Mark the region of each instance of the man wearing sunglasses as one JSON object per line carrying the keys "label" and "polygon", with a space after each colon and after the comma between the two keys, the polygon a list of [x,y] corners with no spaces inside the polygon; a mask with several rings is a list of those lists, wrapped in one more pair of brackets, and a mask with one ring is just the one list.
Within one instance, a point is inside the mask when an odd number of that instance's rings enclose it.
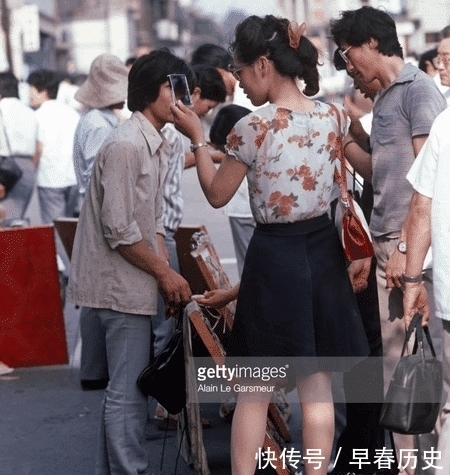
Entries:
{"label": "man wearing sunglasses", "polygon": [[[344,11],[339,19],[331,21],[331,34],[340,51],[340,55],[349,74],[366,84],[378,79],[381,88],[375,99],[370,144],[371,154],[362,154],[351,160],[351,164],[362,177],[371,182],[374,190],[374,204],[370,224],[377,262],[377,283],[384,362],[384,383],[387,388],[400,356],[405,334],[401,290],[403,284],[408,240],[403,227],[413,192],[406,176],[428,135],[434,118],[446,108],[446,102],[431,78],[412,64],[405,64],[394,21],[388,14],[381,10],[365,6],[356,10]],[[393,434],[398,464],[401,473],[420,474],[426,464],[419,459],[434,444],[420,435],[420,444],[416,445],[413,436]],[[442,330],[439,326],[440,321],[434,320],[430,325],[434,338],[440,349]],[[431,270],[427,270],[424,280],[432,286]],[[412,455],[416,457],[417,469],[408,457]]]}

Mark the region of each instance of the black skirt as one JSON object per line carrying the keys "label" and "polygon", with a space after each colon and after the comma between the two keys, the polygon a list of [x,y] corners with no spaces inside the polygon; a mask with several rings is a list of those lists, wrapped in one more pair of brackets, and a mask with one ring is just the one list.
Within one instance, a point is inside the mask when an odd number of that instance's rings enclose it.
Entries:
{"label": "black skirt", "polygon": [[227,347],[227,356],[262,357],[266,356],[303,357],[364,357],[370,353],[357,303],[346,269],[346,261],[333,223],[326,214],[319,217],[294,223],[258,225],[248,247],[237,303],[234,323]]}

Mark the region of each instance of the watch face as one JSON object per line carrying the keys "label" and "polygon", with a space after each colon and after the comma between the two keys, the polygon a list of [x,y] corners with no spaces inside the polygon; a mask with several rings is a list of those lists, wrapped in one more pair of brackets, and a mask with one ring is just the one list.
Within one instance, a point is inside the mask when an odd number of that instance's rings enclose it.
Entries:
{"label": "watch face", "polygon": [[399,241],[397,245],[398,250],[402,253],[406,253],[406,243],[403,241]]}

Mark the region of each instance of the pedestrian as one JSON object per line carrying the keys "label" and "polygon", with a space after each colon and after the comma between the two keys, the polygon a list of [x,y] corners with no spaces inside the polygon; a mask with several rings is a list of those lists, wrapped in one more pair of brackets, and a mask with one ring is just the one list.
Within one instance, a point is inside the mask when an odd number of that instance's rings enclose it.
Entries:
{"label": "pedestrian", "polygon": [[38,138],[42,148],[41,157],[39,163],[37,180],[39,200],[42,220],[45,224],[53,223],[55,219],[63,216],[72,217],[76,204],[77,194],[76,179],[73,162],[73,143],[75,132],[79,119],[79,114],[68,105],[55,100],[59,85],[59,77],[56,72],[49,70],[38,70],[30,73],[27,81],[30,87],[30,104],[36,110],[39,132]]}
{"label": "pedestrian", "polygon": [[[349,73],[367,84],[377,79],[381,87],[374,104],[370,143],[357,137],[349,136],[345,142],[346,156],[353,168],[365,179],[372,183],[374,194],[374,203],[370,223],[377,263],[377,282],[384,362],[384,386],[386,390],[401,354],[405,332],[404,327],[401,285],[408,243],[403,227],[413,190],[405,177],[427,137],[434,119],[446,106],[445,100],[430,77],[412,64],[405,64],[394,21],[387,13],[379,9],[365,6],[355,10],[343,11],[339,19],[331,20],[331,34]],[[419,451],[418,457],[432,447],[434,436],[426,434],[416,438],[410,435],[393,434],[398,465],[402,473],[415,474],[414,464],[408,456],[414,449]],[[351,151],[357,147],[354,141],[365,147],[367,154],[353,156]],[[439,351],[441,329],[437,328],[433,330]],[[432,277],[430,269],[426,278],[428,285],[432,286]],[[416,446],[415,439],[421,443]]]}
{"label": "pedestrian", "polygon": [[438,68],[435,65],[438,52],[437,48],[432,48],[422,53],[419,58],[418,63],[418,67],[427,74],[432,77],[439,89],[443,94],[447,91],[448,87],[441,84]]}
{"label": "pedestrian", "polygon": [[[55,71],[44,69],[31,72],[27,80],[30,91],[30,105],[35,109],[38,123],[38,139],[41,149],[37,177],[37,186],[41,217],[43,224],[53,224],[56,219],[63,217],[73,217],[77,206],[78,196],[78,191],[73,161],[73,145],[75,132],[79,119],[79,114],[71,107],[56,99],[60,81],[60,77]],[[69,274],[70,262],[59,235],[55,234],[59,270],[66,280]]]}
{"label": "pedestrian", "polygon": [[[251,213],[248,192],[248,186],[245,179],[234,196],[226,206],[226,210],[232,235],[235,253],[237,261],[238,275],[241,276],[243,269],[247,248],[254,231],[256,224]],[[213,145],[223,152],[225,152],[226,138],[236,122],[252,111],[248,108],[234,104],[229,104],[219,110],[216,115],[210,129],[210,140]]]}
{"label": "pedestrian", "polygon": [[35,112],[19,99],[18,79],[10,72],[0,72],[0,120],[1,156],[12,156],[22,171],[22,176],[2,202],[9,219],[23,219],[34,190],[36,179],[36,170],[38,165],[40,153],[38,143],[38,125]]}
{"label": "pedestrian", "polygon": [[[75,99],[84,106],[85,110],[82,114],[75,132],[73,148],[74,163],[80,200],[83,201],[88,187],[94,161],[102,145],[115,128],[119,125],[120,119],[115,111],[123,108],[127,97],[128,77],[128,69],[117,56],[108,53],[104,53],[96,57],[91,64],[88,77],[75,94]],[[80,381],[82,389],[87,390],[104,389],[108,382],[108,371],[106,353],[105,333],[96,312],[87,307],[82,307],[80,311],[81,356],[80,361]],[[81,209],[81,202],[77,207]]]}
{"label": "pedestrian", "polygon": [[[175,235],[182,221],[184,204],[181,190],[183,170],[195,164],[191,153],[186,154],[184,143],[186,139],[172,124],[168,122],[161,131],[171,146],[171,150],[168,162],[168,169],[163,188],[163,223],[165,231],[165,244],[168,251],[170,267],[179,273],[180,269],[177,253]],[[226,100],[226,90],[221,75],[214,67],[199,64],[186,73],[191,94],[193,111],[201,118]],[[158,299],[158,312],[153,320],[152,331],[152,337],[154,341],[154,357],[167,345],[175,329],[176,323],[175,318],[166,318],[164,299],[159,294]],[[158,404],[156,410],[155,417],[160,421],[159,426],[163,428],[176,428],[177,416],[168,414],[162,406]],[[169,417],[169,425],[165,422]]]}
{"label": "pedestrian", "polygon": [[[227,204],[224,209],[229,219],[230,227],[236,256],[238,275],[240,276],[242,273],[246,251],[252,234],[256,224],[253,218],[249,203],[248,186],[245,178],[238,191]],[[206,64],[217,69],[221,75],[227,89],[228,98],[227,105],[231,104],[246,108],[253,111],[255,107],[251,102],[239,86],[239,73],[234,73],[228,69],[233,59],[229,51],[219,45],[207,44],[202,44],[192,53],[191,64],[193,65]],[[209,137],[212,124],[222,107],[218,107],[213,113],[204,118],[203,123],[205,135]],[[220,163],[220,159],[216,155],[212,155],[215,161]]]}
{"label": "pedestrian", "polygon": [[443,330],[443,392],[445,397],[439,420],[440,430],[437,448],[440,455],[437,465],[447,472],[450,465],[450,297],[449,293],[450,283],[449,273],[450,263],[450,229],[448,225],[450,218],[449,212],[450,190],[449,184],[450,168],[450,138],[448,132],[448,123],[450,119],[450,111],[448,108],[438,116],[433,124],[428,139],[406,177],[415,190],[413,195],[406,225],[406,233],[408,241],[404,281],[404,293],[403,297],[405,325],[409,323],[416,312],[422,312],[422,324],[427,324],[429,318],[435,318],[431,315],[427,290],[423,283],[423,264],[430,245],[433,253],[433,262],[434,296],[429,295],[430,300],[434,298],[435,306],[434,316],[442,320]]}
{"label": "pedestrian", "polygon": [[128,85],[128,104],[133,113],[131,117],[113,131],[103,144],[95,160],[88,191],[81,211],[74,242],[71,271],[67,296],[72,302],[93,309],[97,314],[105,330],[109,378],[102,405],[96,475],[135,475],[139,473],[149,473],[150,461],[143,445],[145,425],[148,419],[148,400],[140,391],[136,383],[139,374],[149,363],[151,351],[151,336],[152,316],[156,315],[158,288],[163,295],[169,314],[177,314],[180,305],[189,302],[191,291],[186,280],[170,268],[164,240],[162,187],[166,173],[170,147],[160,131],[166,123],[173,121],[171,89],[167,78],[168,74],[183,74],[189,71],[187,63],[167,52],[158,50],[140,57],[130,69]]}
{"label": "pedestrian", "polygon": [[443,93],[448,105],[450,105],[450,41],[450,37],[443,37],[438,45],[437,54],[433,61],[433,66],[437,69],[440,81],[441,86],[446,88]]}
{"label": "pedestrian", "polygon": [[[319,92],[318,51],[304,33],[306,26],[269,15],[264,17],[250,16],[237,26],[231,49],[233,53],[232,71],[239,77],[240,86],[258,109],[239,121],[227,142],[227,154],[217,170],[209,156],[200,122],[191,111],[178,102],[173,109],[176,125],[190,137],[195,153],[198,176],[207,199],[212,206],[221,207],[231,198],[247,174],[251,207],[257,225],[247,251],[232,331],[228,341],[227,356],[278,357],[310,357],[315,362],[295,374],[303,421],[302,432],[303,450],[320,452],[321,460],[320,467],[305,459],[306,474],[326,475],[334,437],[334,416],[331,386],[330,360],[321,356],[332,356],[332,362],[342,361],[341,356],[363,356],[369,353],[355,297],[346,270],[345,258],[334,226],[327,213],[329,208],[339,130],[337,117],[330,105],[308,98]],[[264,439],[270,393],[260,394],[256,399],[252,393],[239,392],[232,424],[231,445],[233,475],[253,475]],[[305,81],[303,92],[298,87],[298,79]]]}
{"label": "pedestrian", "polygon": [[[358,450],[367,451],[368,461],[357,470],[360,475],[373,475],[377,470],[377,454],[385,448],[385,431],[379,424],[383,391],[382,345],[376,277],[376,262],[373,257],[370,267],[370,271],[365,289],[355,292],[370,350],[370,356],[343,375],[343,388],[346,401],[344,415],[345,424],[336,442],[337,456],[334,463],[333,475],[345,475],[354,471],[354,453]],[[371,127],[373,102],[380,88],[378,79],[366,84],[358,76],[349,75],[354,83],[354,93],[350,93],[343,100],[351,122],[350,130],[366,137]],[[362,191],[351,190],[361,206],[369,224],[373,205],[373,192],[370,182],[362,179]],[[346,70],[346,64],[336,49],[333,62],[337,70]],[[345,148],[345,154],[354,153],[364,153],[357,145]],[[341,410],[340,405],[336,409],[337,416]],[[358,97],[357,102],[348,97]],[[362,120],[369,115],[370,121]],[[360,181],[361,177],[354,172]],[[364,141],[363,146],[368,142]]]}

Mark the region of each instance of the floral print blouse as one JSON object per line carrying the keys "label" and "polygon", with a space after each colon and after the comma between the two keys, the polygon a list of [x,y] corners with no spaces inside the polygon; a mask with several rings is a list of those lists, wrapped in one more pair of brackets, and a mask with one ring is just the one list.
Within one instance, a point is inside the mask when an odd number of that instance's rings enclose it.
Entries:
{"label": "floral print blouse", "polygon": [[[334,173],[336,153],[338,126],[336,114],[329,105],[315,100],[315,110],[308,112],[298,112],[279,107],[273,104],[265,106],[249,114],[238,122],[227,137],[227,152],[249,167],[247,174],[251,207],[255,220],[259,223],[279,223],[294,222],[320,216],[328,211],[331,199]],[[344,126],[343,137],[346,132],[347,117],[341,105],[336,105],[341,114],[341,122]]]}

